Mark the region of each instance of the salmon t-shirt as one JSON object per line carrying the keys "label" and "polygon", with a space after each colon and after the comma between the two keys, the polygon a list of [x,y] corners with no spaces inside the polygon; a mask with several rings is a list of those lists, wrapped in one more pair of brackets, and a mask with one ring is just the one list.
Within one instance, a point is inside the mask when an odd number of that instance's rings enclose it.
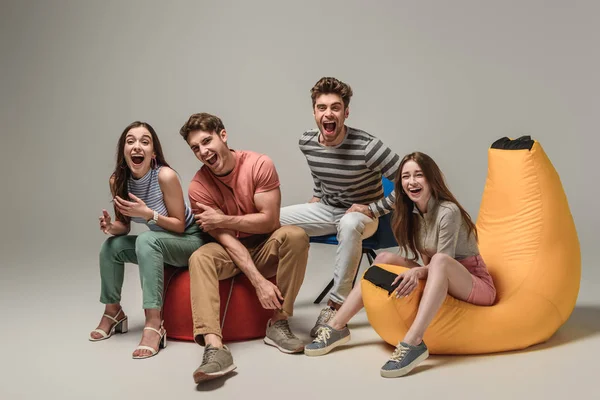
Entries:
{"label": "salmon t-shirt", "polygon": [[[258,213],[254,200],[254,194],[270,191],[280,186],[279,178],[273,162],[268,156],[250,151],[238,151],[230,150],[236,155],[236,163],[234,168],[227,176],[215,176],[208,167],[204,166],[200,168],[193,178],[189,186],[188,193],[191,208],[196,215],[199,211],[196,202],[212,208],[220,209],[224,214],[234,216]],[[235,232],[238,238],[247,237],[253,235],[245,232]]]}

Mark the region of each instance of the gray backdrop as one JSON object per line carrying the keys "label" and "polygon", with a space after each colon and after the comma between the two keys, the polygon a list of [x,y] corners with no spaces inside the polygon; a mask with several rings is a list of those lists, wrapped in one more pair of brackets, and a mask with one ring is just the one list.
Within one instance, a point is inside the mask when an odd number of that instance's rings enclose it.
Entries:
{"label": "gray backdrop", "polygon": [[335,76],[349,83],[355,91],[348,124],[378,136],[401,155],[418,149],[436,158],[459,200],[476,218],[486,174],[488,146],[499,137],[529,134],[540,141],[561,176],[578,230],[584,263],[584,279],[597,263],[592,257],[599,217],[596,204],[598,196],[597,131],[600,85],[600,56],[598,51],[600,3],[593,1],[409,1],[258,1],[248,2],[218,1],[160,2],[138,1],[2,1],[0,13],[1,171],[2,175],[0,262],[4,271],[28,271],[28,275],[55,277],[46,267],[52,262],[66,265],[61,274],[67,277],[78,268],[96,268],[97,251],[104,238],[96,222],[102,208],[109,206],[108,178],[114,166],[116,141],[123,128],[133,120],[147,120],[157,129],[169,162],[180,174],[184,188],[200,165],[177,132],[191,113],[205,111],[222,116],[233,147],[266,153],[273,158],[281,176],[284,205],[305,201],[311,196],[311,181],[306,163],[297,147],[298,136],[306,129],[314,127],[309,90],[321,76]]}

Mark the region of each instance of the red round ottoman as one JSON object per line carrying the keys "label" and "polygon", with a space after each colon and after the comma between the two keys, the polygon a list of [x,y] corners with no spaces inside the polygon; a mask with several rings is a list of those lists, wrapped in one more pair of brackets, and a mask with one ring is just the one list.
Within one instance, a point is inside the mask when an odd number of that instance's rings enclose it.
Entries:
{"label": "red round ottoman", "polygon": [[[219,281],[220,303],[220,318],[223,340],[229,342],[259,338],[265,336],[267,322],[273,314],[273,310],[264,309],[259,302],[255,289],[244,274],[240,273],[236,277]],[[191,307],[190,280],[189,269],[183,268],[165,267],[164,277],[165,289],[163,308],[164,325],[168,338],[189,341],[193,341],[193,324]],[[275,277],[268,279],[275,284]]]}

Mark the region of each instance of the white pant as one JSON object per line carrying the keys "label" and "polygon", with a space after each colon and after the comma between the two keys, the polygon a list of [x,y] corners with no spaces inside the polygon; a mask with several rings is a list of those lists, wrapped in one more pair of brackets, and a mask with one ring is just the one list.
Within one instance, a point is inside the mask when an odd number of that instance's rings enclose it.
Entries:
{"label": "white pant", "polygon": [[280,216],[281,225],[295,225],[304,229],[309,236],[318,236],[337,233],[337,239],[339,243],[336,254],[334,273],[334,285],[330,294],[330,299],[338,304],[342,304],[352,289],[352,282],[362,256],[362,240],[371,236],[376,232],[379,222],[378,218],[373,219],[359,212],[345,213],[347,209],[329,206],[319,202],[288,206],[281,209]]}

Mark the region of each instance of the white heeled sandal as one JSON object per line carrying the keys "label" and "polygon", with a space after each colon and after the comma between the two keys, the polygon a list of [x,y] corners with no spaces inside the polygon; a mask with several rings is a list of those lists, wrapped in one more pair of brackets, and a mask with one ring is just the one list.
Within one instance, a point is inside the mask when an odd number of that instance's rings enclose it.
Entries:
{"label": "white heeled sandal", "polygon": [[[108,333],[103,330],[98,328],[93,330],[90,334],[89,338],[90,341],[99,341],[107,339],[111,337],[115,332],[120,333],[126,333],[128,330],[128,318],[125,314],[122,319],[116,319],[123,311],[121,307],[118,313],[113,317],[107,314],[103,314],[104,317],[111,319],[114,323]],[[94,338],[91,334],[94,332],[98,333],[103,336],[99,338]]]}
{"label": "white heeled sandal", "polygon": [[[150,327],[144,327],[144,330],[150,330],[156,332],[160,336],[160,340],[159,345],[157,350],[149,346],[141,345],[135,348],[138,350],[147,350],[152,353],[149,355],[136,356],[132,355],[132,359],[145,359],[157,355],[161,348],[166,348],[167,344],[167,340],[166,331],[163,326],[162,321],[161,323],[160,330]],[[162,333],[159,331],[162,330]]]}

